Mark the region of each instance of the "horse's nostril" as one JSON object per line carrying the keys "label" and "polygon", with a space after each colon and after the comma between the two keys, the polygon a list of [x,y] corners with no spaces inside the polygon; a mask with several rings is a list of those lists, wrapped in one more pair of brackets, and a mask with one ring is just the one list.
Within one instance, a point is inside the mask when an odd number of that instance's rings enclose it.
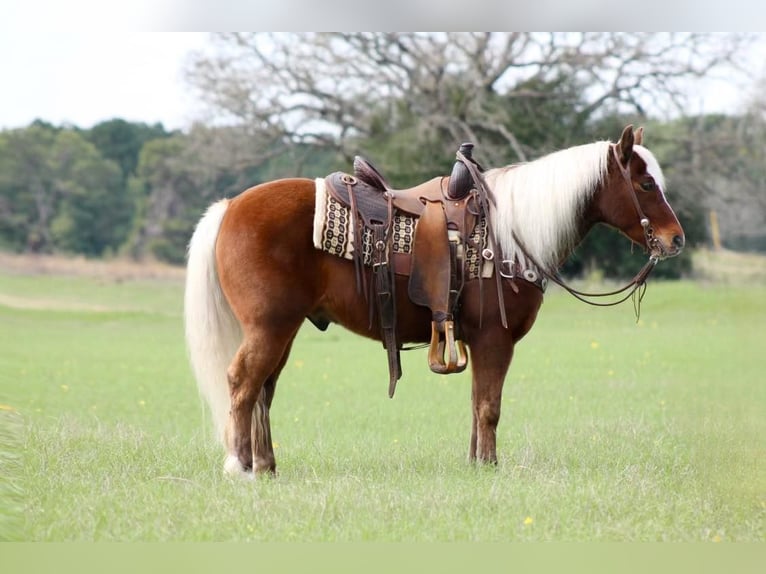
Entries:
{"label": "horse's nostril", "polygon": [[673,246],[677,248],[677,249],[681,249],[684,245],[685,241],[683,236],[677,235],[673,237],[672,242]]}

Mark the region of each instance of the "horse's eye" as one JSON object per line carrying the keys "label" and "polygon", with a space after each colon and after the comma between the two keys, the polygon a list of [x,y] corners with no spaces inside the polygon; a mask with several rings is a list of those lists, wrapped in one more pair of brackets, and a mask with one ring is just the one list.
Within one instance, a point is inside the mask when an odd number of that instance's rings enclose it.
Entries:
{"label": "horse's eye", "polygon": [[646,181],[642,183],[641,182],[640,187],[645,191],[653,191],[656,187],[654,181]]}

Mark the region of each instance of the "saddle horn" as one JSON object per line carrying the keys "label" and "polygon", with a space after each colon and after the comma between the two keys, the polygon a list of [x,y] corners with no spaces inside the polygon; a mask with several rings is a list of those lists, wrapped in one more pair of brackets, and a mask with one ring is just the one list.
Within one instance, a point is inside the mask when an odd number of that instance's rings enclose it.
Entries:
{"label": "saddle horn", "polygon": [[[447,193],[448,198],[455,200],[461,199],[466,196],[473,186],[473,179],[468,169],[461,159],[457,159],[454,164],[450,177]],[[470,142],[460,144],[459,151],[466,159],[473,162],[472,152],[474,144]]]}

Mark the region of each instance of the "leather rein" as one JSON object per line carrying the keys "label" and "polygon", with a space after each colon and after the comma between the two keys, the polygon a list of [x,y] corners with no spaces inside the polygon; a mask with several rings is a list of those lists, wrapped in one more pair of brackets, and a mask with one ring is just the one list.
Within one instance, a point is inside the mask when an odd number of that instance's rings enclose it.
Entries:
{"label": "leather rein", "polygon": [[[541,265],[530,255],[528,250],[516,234],[512,231],[513,238],[523,253],[540,271],[547,278],[561,287],[577,299],[590,305],[604,307],[614,306],[622,303],[632,296],[637,295],[637,299],[634,299],[634,307],[638,321],[640,310],[640,304],[646,289],[646,280],[658,262],[661,254],[661,248],[648,218],[641,209],[636,192],[632,184],[629,167],[622,165],[617,150],[617,145],[613,144],[611,148],[613,156],[627,185],[644,234],[647,247],[650,252],[649,260],[624,287],[609,292],[599,293],[592,293],[580,291],[567,285],[561,277],[560,273],[551,273]],[[458,156],[467,166],[476,183],[480,187],[485,198],[492,198],[488,191],[487,185],[481,173],[458,151]],[[624,296],[615,301],[606,302],[592,301],[587,298],[599,298],[619,295],[628,291]],[[502,291],[498,288],[501,299],[501,311],[504,306],[502,302]],[[490,238],[494,233],[490,232]]]}

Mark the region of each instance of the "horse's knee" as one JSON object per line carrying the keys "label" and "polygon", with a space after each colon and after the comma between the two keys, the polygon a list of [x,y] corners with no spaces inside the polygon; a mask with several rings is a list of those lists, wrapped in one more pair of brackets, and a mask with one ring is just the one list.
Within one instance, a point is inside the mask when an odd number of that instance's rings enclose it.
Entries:
{"label": "horse's knee", "polygon": [[477,418],[480,427],[485,427],[495,428],[499,422],[500,416],[500,403],[495,401],[488,402],[483,402],[478,405],[477,410]]}

